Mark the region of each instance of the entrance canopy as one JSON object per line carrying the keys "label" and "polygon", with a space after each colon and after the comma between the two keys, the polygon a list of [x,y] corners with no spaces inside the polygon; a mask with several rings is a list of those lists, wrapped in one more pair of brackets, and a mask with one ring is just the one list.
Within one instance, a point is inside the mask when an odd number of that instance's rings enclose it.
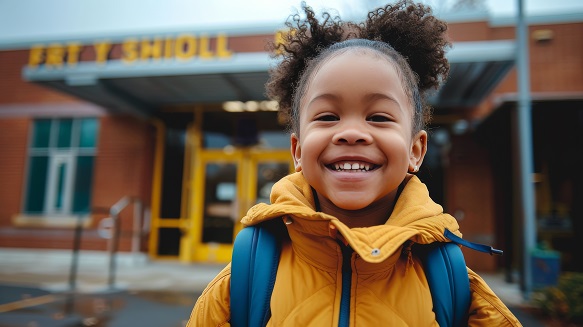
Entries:
{"label": "entrance canopy", "polygon": [[[235,101],[266,100],[264,86],[268,78],[268,69],[275,64],[267,52],[252,52],[250,53],[236,53],[228,58],[218,58],[206,59],[196,58],[186,61],[175,60],[171,61],[153,60],[128,64],[120,60],[111,60],[106,63],[80,62],[73,66],[58,68],[41,66],[24,68],[23,75],[26,80],[50,87],[102,106],[113,113],[127,113],[144,117],[150,116],[160,108],[166,106],[201,103],[219,103],[227,101]],[[469,108],[478,105],[506,75],[514,63],[516,48],[514,41],[485,41],[481,42],[457,42],[447,54],[451,66],[449,78],[439,91],[430,97],[429,101],[437,110],[444,109]]]}

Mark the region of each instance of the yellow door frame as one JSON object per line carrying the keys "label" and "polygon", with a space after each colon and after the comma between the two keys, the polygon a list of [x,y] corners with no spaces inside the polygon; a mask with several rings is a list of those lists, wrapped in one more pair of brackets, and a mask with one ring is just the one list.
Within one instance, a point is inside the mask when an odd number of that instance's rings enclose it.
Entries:
{"label": "yellow door frame", "polygon": [[[243,158],[243,151],[237,150],[227,152],[220,150],[201,150],[195,157],[194,174],[191,182],[193,186],[191,190],[201,190],[191,192],[191,196],[188,200],[190,210],[188,219],[189,223],[183,231],[183,235],[180,248],[180,260],[184,262],[229,262],[232,248],[232,244],[206,244],[202,242],[204,212],[205,206],[204,190],[205,188],[206,166],[210,163],[232,163],[236,165],[237,169],[236,175],[237,191],[236,196],[239,201],[245,202],[243,191],[244,177],[246,169]],[[234,234],[238,231],[237,222],[234,232]]]}
{"label": "yellow door frame", "polygon": [[[237,190],[236,194],[237,200],[237,218],[232,235],[233,239],[242,227],[239,219],[243,217],[251,206],[255,204],[257,191],[257,165],[264,162],[286,162],[292,170],[293,164],[289,150],[262,150],[251,148],[233,148],[227,151],[221,150],[210,150],[200,149],[199,153],[195,155],[194,173],[192,183],[192,190],[204,190],[204,182],[206,175],[206,165],[210,163],[233,163],[237,165],[237,173],[236,178]],[[183,232],[180,249],[180,260],[184,262],[211,262],[226,263],[231,260],[232,244],[202,243],[205,198],[204,200],[204,192],[192,192],[189,201],[190,213],[189,222]]]}

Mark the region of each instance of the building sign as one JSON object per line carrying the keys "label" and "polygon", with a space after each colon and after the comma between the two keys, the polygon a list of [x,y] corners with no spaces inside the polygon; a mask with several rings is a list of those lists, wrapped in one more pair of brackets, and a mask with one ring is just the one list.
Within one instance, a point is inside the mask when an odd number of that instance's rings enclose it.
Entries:
{"label": "building sign", "polygon": [[91,45],[83,45],[78,42],[60,43],[54,43],[47,45],[35,45],[30,50],[28,65],[32,68],[43,66],[49,68],[58,68],[75,66],[79,62],[93,61],[98,64],[105,64],[111,60],[119,60],[128,64],[139,62],[167,60],[181,60],[186,61],[194,58],[207,59],[230,58],[232,54],[228,47],[228,37],[224,34],[218,34],[214,39],[204,35],[183,34],[176,37],[130,38],[126,39],[120,44],[115,44],[108,41],[98,41]]}

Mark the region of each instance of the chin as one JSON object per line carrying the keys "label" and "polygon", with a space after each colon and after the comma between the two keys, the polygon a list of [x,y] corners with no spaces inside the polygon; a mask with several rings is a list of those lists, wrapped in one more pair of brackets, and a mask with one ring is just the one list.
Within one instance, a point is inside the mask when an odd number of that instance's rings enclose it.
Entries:
{"label": "chin", "polygon": [[356,201],[352,198],[347,198],[349,199],[338,199],[337,201],[333,201],[333,204],[339,208],[344,210],[355,211],[359,210],[364,209],[369,206],[372,202],[370,201]]}

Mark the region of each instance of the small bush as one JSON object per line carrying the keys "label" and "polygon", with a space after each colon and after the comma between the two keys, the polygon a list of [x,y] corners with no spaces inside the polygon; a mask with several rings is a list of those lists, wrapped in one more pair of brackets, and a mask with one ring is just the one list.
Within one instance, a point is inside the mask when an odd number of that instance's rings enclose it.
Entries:
{"label": "small bush", "polygon": [[557,286],[550,287],[546,287],[533,293],[533,304],[541,310],[548,317],[570,323],[580,324],[583,323],[583,273],[564,273],[559,278]]}

